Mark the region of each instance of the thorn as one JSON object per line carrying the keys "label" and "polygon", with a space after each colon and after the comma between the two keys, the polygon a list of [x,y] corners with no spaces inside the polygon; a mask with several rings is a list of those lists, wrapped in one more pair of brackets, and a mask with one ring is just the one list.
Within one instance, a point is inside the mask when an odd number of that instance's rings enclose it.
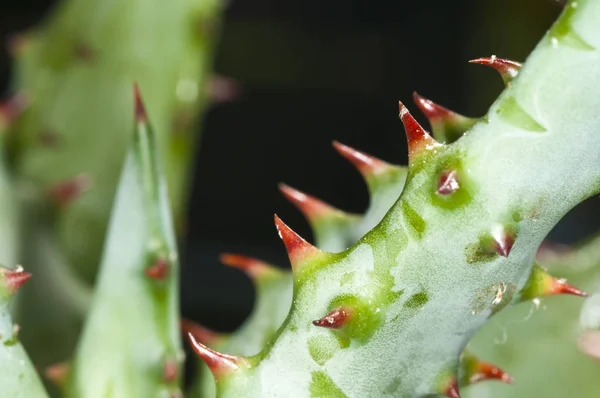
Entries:
{"label": "thorn", "polygon": [[6,268],[0,268],[0,275],[3,277],[5,285],[8,290],[10,294],[13,294],[31,278],[32,274],[24,271],[22,267],[20,265],[14,270]]}
{"label": "thorn", "polygon": [[26,93],[22,91],[20,91],[1,103],[0,104],[0,126],[4,127],[8,127],[30,104],[30,99]]}
{"label": "thorn", "polygon": [[446,124],[462,119],[469,119],[464,116],[450,110],[420,95],[416,92],[413,92],[413,99],[415,103],[430,122],[433,125],[441,123]]}
{"label": "thorn", "polygon": [[229,267],[236,268],[243,271],[251,278],[257,280],[261,279],[263,276],[271,274],[279,271],[274,266],[263,261],[250,257],[228,253],[224,253],[219,256],[220,262]]}
{"label": "thorn", "polygon": [[361,174],[367,180],[379,175],[387,173],[395,169],[391,164],[372,156],[359,151],[337,141],[333,141],[333,145],[337,152],[355,166]]}
{"label": "thorn", "polygon": [[333,329],[339,329],[345,326],[351,318],[351,313],[347,310],[341,307],[335,309],[330,312],[324,317],[320,319],[312,321],[313,325]]}
{"label": "thorn", "polygon": [[534,263],[531,273],[527,282],[521,293],[521,301],[548,296],[563,294],[568,294],[587,298],[588,294],[566,283],[565,279],[558,279],[549,274],[547,271],[536,263]]}
{"label": "thorn", "polygon": [[87,173],[83,173],[66,181],[60,182],[52,187],[49,192],[50,197],[60,206],[67,206],[77,199],[85,192],[92,188],[92,181],[91,176]]}
{"label": "thorn", "polygon": [[146,269],[145,272],[148,277],[155,280],[164,280],[168,276],[170,265],[164,257],[160,257],[156,259],[153,265]]}
{"label": "thorn", "polygon": [[95,51],[88,45],[84,43],[79,43],[75,46],[74,51],[74,53],[77,58],[85,62],[90,62],[94,60],[95,56]]}
{"label": "thorn", "polygon": [[21,56],[27,49],[31,43],[31,38],[25,33],[15,33],[17,34],[12,34],[7,38],[6,45],[7,50],[10,55],[14,58]]}
{"label": "thorn", "polygon": [[322,219],[338,217],[343,215],[343,212],[324,202],[318,199],[293,188],[281,182],[278,187],[287,200],[296,206],[305,216],[311,223],[317,222]]}
{"label": "thorn", "polygon": [[553,284],[552,291],[549,295],[566,294],[573,295],[581,297],[588,297],[588,293],[582,291],[567,283],[565,279],[552,278]]}
{"label": "thorn", "polygon": [[490,57],[486,57],[470,60],[469,63],[479,64],[493,67],[495,69],[499,72],[505,84],[509,84],[518,74],[522,66],[520,63],[501,58],[499,58],[494,55]]}
{"label": "thorn", "polygon": [[184,334],[192,334],[195,338],[197,340],[204,344],[212,345],[219,341],[222,337],[220,334],[201,325],[197,323],[190,320],[184,319],[180,319],[180,325],[181,329]]}
{"label": "thorn", "polygon": [[206,87],[206,94],[208,99],[215,103],[225,103],[237,100],[241,96],[241,91],[239,82],[232,78],[219,75],[213,75],[208,80]]}
{"label": "thorn", "polygon": [[472,384],[482,381],[489,380],[496,380],[501,381],[507,384],[513,384],[513,378],[507,373],[498,367],[490,363],[485,362],[475,358],[472,359],[475,361],[475,368],[473,374],[470,376],[469,381]]}
{"label": "thorn", "polygon": [[413,100],[427,118],[432,128],[434,138],[438,141],[445,142],[453,142],[460,138],[462,135],[477,123],[478,119],[467,117],[452,111],[426,98],[421,96],[417,92],[413,92]]}
{"label": "thorn", "polygon": [[133,89],[134,93],[135,115],[135,119],[136,123],[147,123],[147,115],[145,107],[142,98],[138,84],[134,82]]}
{"label": "thorn", "polygon": [[279,234],[285,245],[293,270],[298,269],[301,264],[309,257],[320,254],[321,251],[306,241],[285,224],[276,214],[274,217],[275,224]]}
{"label": "thorn", "polygon": [[493,244],[493,248],[496,253],[504,257],[508,257],[511,251],[515,241],[515,236],[505,230],[502,226],[498,226],[493,230],[492,234]]}
{"label": "thorn", "polygon": [[178,376],[179,372],[179,368],[177,362],[173,359],[167,359],[164,364],[163,367],[163,381],[167,383],[172,383],[176,381],[177,381]]}
{"label": "thorn", "polygon": [[460,398],[460,395],[458,389],[457,383],[455,378],[454,377],[446,389],[444,393],[448,398]]}
{"label": "thorn", "polygon": [[456,177],[456,170],[444,171],[438,180],[437,189],[437,193],[441,195],[448,195],[452,194],[459,189],[459,184]]}
{"label": "thorn", "polygon": [[242,366],[246,365],[246,360],[241,357],[233,356],[219,353],[205,346],[197,341],[191,333],[188,333],[188,339],[194,351],[205,363],[209,368],[217,380],[226,375],[237,370]]}
{"label": "thorn", "polygon": [[51,365],[47,367],[44,371],[44,375],[47,379],[53,383],[58,386],[62,386],[66,380],[68,374],[70,370],[70,364],[67,362],[60,362]]}
{"label": "thorn", "polygon": [[399,116],[404,126],[407,137],[409,152],[409,158],[425,149],[430,150],[441,145],[431,137],[427,131],[423,129],[421,125],[415,120],[403,103],[399,101]]}

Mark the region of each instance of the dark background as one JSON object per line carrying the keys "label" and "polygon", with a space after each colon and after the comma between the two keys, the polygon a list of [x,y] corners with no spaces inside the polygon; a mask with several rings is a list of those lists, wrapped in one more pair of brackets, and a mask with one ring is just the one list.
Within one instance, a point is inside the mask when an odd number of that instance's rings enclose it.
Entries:
{"label": "dark background", "polygon": [[[216,73],[237,79],[242,94],[235,101],[211,107],[201,126],[203,133],[197,157],[189,220],[189,235],[183,252],[182,301],[183,315],[223,332],[235,328],[250,312],[253,301],[253,286],[241,272],[221,266],[216,258],[223,250],[255,256],[288,267],[287,255],[272,223],[275,212],[306,239],[313,239],[307,224],[297,210],[283,199],[276,185],[282,181],[346,210],[357,212],[364,210],[368,200],[365,185],[357,172],[330,147],[334,139],[393,163],[406,163],[407,150],[402,125],[398,119],[397,100],[403,100],[422,123],[427,124],[411,101],[413,90],[470,117],[482,115],[502,88],[501,78],[490,68],[467,64],[467,60],[493,54],[522,62],[561,10],[557,0],[467,0],[453,1],[355,0],[230,0],[216,60]],[[2,0],[0,7],[0,38],[26,29],[38,22],[54,2],[48,0]],[[570,243],[591,232],[600,224],[599,200],[595,197],[574,210],[551,235],[555,240]],[[4,49],[0,54],[0,82],[5,90],[10,81],[10,59]]]}

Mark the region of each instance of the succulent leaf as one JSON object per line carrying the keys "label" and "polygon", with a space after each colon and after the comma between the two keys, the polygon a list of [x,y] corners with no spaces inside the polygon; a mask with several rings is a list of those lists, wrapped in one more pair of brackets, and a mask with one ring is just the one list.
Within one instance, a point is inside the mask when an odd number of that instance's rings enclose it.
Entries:
{"label": "succulent leaf", "polygon": [[[454,144],[443,146],[435,142],[401,105],[401,113],[409,142],[410,166],[408,179],[401,196],[380,223],[349,249],[336,255],[308,256],[294,285],[294,299],[291,311],[275,338],[262,352],[252,358],[252,367],[238,369],[218,386],[219,397],[243,394],[254,396],[284,395],[289,396],[406,396],[436,394],[457,394],[458,357],[471,336],[496,312],[513,302],[528,280],[537,247],[554,225],[571,207],[600,190],[598,124],[578,115],[594,115],[599,97],[591,90],[579,90],[600,79],[597,49],[600,39],[595,22],[600,15],[600,2],[577,1],[577,10],[567,9],[525,64],[522,70],[488,112],[487,123],[480,123]],[[339,330],[316,327],[311,322],[344,304],[354,310],[350,323]],[[439,177],[450,168],[457,171],[458,189],[442,202],[437,193]],[[437,242],[452,235],[454,245],[441,247]],[[578,153],[577,167],[571,167],[572,153]],[[573,46],[575,36],[588,46]],[[312,356],[313,352],[328,352],[325,358]],[[559,192],[551,188],[559,181],[564,189]],[[415,369],[413,362],[417,356],[421,365]],[[559,90],[567,83],[572,90]]]}
{"label": "succulent leaf", "polygon": [[[36,363],[43,367],[71,356],[83,321],[82,312],[90,301],[64,291],[86,292],[80,296],[87,297],[96,277],[104,243],[113,199],[128,146],[132,115],[129,110],[132,98],[130,86],[133,79],[144,85],[148,104],[158,131],[157,140],[165,165],[166,179],[177,231],[183,232],[185,228],[183,215],[190,168],[198,137],[196,133],[200,112],[211,104],[207,88],[210,83],[214,47],[219,31],[219,18],[223,5],[221,0],[175,0],[164,3],[156,1],[126,0],[108,4],[104,1],[62,0],[39,26],[13,37],[8,44],[15,61],[14,91],[19,94],[0,110],[0,132],[6,127],[11,131],[2,137],[7,143],[8,163],[16,179],[15,190],[21,194],[24,207],[27,242],[23,246],[20,260],[37,275],[41,268],[46,275],[62,274],[62,278],[41,279],[47,286],[33,282],[17,307],[16,320],[24,326],[23,339]],[[94,188],[79,197],[81,190],[89,187],[81,182],[91,182]],[[220,85],[232,92],[231,83],[221,82]],[[31,243],[42,236],[43,244]],[[23,92],[27,101],[25,109],[22,105]],[[33,333],[43,327],[45,334]],[[47,265],[45,258],[49,255],[53,258]]]}
{"label": "succulent leaf", "polygon": [[[140,101],[136,101],[135,131],[122,174],[111,218],[108,238],[102,262],[98,283],[69,377],[67,395],[80,398],[102,396],[168,396],[179,393],[180,375],[179,367],[183,358],[179,334],[178,261],[173,225],[157,143]],[[120,327],[109,327],[116,319]]]}
{"label": "succulent leaf", "polygon": [[9,397],[28,398],[43,398],[48,396],[37,373],[18,338],[19,326],[11,321],[11,300],[18,289],[32,276],[21,268],[15,270],[0,267],[0,382],[2,386],[2,395]]}

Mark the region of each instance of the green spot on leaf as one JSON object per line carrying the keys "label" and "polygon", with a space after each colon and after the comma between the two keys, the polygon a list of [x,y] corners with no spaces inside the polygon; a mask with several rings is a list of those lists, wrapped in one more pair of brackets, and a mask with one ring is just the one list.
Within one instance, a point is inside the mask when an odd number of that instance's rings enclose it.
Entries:
{"label": "green spot on leaf", "polygon": [[348,398],[331,379],[325,372],[321,371],[316,371],[311,374],[312,378],[310,386],[310,392],[312,398]]}
{"label": "green spot on leaf", "polygon": [[426,304],[429,300],[428,294],[424,291],[415,294],[408,299],[405,303],[405,307],[413,309],[416,309],[421,307]]}
{"label": "green spot on leaf", "polygon": [[546,132],[547,130],[534,119],[519,105],[514,97],[510,96],[505,98],[496,111],[501,118],[508,123],[516,127],[533,132]]}
{"label": "green spot on leaf", "polygon": [[340,281],[340,285],[341,287],[346,285],[351,282],[354,277],[355,272],[346,272],[342,277]]}
{"label": "green spot on leaf", "polygon": [[556,41],[559,45],[563,45],[569,47],[581,50],[594,50],[594,47],[583,40],[573,29],[573,19],[578,2],[572,1],[567,5],[566,5],[562,16],[551,29],[548,36],[551,40],[551,45],[555,45],[552,41]]}
{"label": "green spot on leaf", "polygon": [[336,351],[341,348],[340,341],[335,337],[330,334],[325,334],[317,336],[312,336],[308,341],[308,349],[312,359],[319,365],[324,365],[328,360],[332,358]]}
{"label": "green spot on leaf", "polygon": [[[356,296],[348,295],[342,295],[335,298],[331,303],[329,307],[330,310],[341,307],[347,308],[351,312],[351,316],[347,324],[341,328],[333,331],[342,338],[353,340],[364,343],[376,332],[382,321],[382,312],[380,308],[375,306],[372,301],[363,300]],[[342,346],[348,346],[350,342],[341,341]]]}
{"label": "green spot on leaf", "polygon": [[417,235],[421,239],[426,227],[426,223],[424,219],[414,210],[406,200],[402,200],[401,203],[402,210],[406,219],[407,219],[410,225],[417,234]]}

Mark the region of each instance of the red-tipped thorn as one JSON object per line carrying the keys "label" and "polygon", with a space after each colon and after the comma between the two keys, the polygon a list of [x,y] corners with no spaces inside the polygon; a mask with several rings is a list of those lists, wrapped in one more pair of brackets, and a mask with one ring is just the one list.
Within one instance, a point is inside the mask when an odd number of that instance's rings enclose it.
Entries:
{"label": "red-tipped thorn", "polygon": [[456,113],[442,106],[437,104],[430,100],[420,95],[417,92],[413,92],[413,99],[415,103],[431,123],[434,124],[438,121],[447,121],[458,118],[463,116]]}
{"label": "red-tipped thorn", "polygon": [[275,224],[280,237],[283,241],[287,251],[293,269],[297,269],[307,258],[321,253],[321,251],[306,241],[285,224],[276,214],[274,217]]}
{"label": "red-tipped thorn", "polygon": [[588,293],[582,291],[567,283],[565,279],[560,279],[552,278],[552,283],[551,290],[548,294],[550,295],[565,294],[573,295],[581,297],[588,297]]}
{"label": "red-tipped thorn", "polygon": [[173,359],[168,359],[164,362],[163,369],[163,380],[167,383],[171,383],[175,382],[178,378],[179,372],[179,367],[177,362]]}
{"label": "red-tipped thorn", "polygon": [[456,379],[453,378],[452,380],[444,392],[444,396],[445,395],[449,398],[460,398],[460,394],[459,393],[457,384]]}
{"label": "red-tipped thorn", "polygon": [[70,364],[66,362],[58,362],[60,363],[53,364],[47,367],[44,371],[44,376],[54,384],[59,386],[63,385],[66,380],[68,374],[70,370]]}
{"label": "red-tipped thorn", "polygon": [[241,91],[239,83],[235,79],[219,75],[213,75],[208,80],[206,87],[206,93],[208,98],[215,103],[225,103],[237,100],[240,96]]}
{"label": "red-tipped thorn", "polygon": [[477,359],[475,370],[474,374],[468,379],[471,384],[481,381],[490,380],[497,380],[508,384],[512,384],[513,378],[507,373],[498,367],[490,363],[484,362]]}
{"label": "red-tipped thorn", "polygon": [[18,92],[7,100],[1,103],[0,104],[0,125],[6,126],[11,124],[27,107],[29,105],[30,101],[29,97],[23,92]]}
{"label": "red-tipped thorn", "polygon": [[393,169],[395,167],[388,163],[377,158],[354,149],[337,141],[333,141],[333,145],[337,152],[355,166],[364,178],[368,179],[378,175],[386,173]]}
{"label": "red-tipped thorn", "polygon": [[246,362],[244,358],[219,353],[205,346],[197,341],[191,333],[188,333],[188,339],[194,351],[205,363],[211,371],[216,379],[218,379],[237,370],[242,366],[244,366]]}
{"label": "red-tipped thorn", "polygon": [[83,173],[75,177],[57,184],[50,189],[49,194],[56,204],[63,206],[69,205],[92,187],[92,180],[89,174]]}
{"label": "red-tipped thorn", "polygon": [[295,189],[285,184],[279,184],[279,189],[285,197],[301,211],[310,222],[317,222],[322,219],[333,217],[342,213],[339,210],[320,200]]}
{"label": "red-tipped thorn", "polygon": [[271,274],[275,270],[273,266],[263,261],[250,257],[228,253],[224,253],[219,256],[220,262],[227,266],[239,269],[245,272],[250,277],[253,279],[259,279],[266,274]]}
{"label": "red-tipped thorn", "polygon": [[522,66],[520,63],[513,61],[496,57],[494,54],[490,57],[485,57],[472,60],[468,62],[478,64],[490,66],[497,70],[500,74],[505,83],[508,84],[511,80],[517,76]]}
{"label": "red-tipped thorn", "polygon": [[197,340],[204,344],[211,345],[215,344],[216,342],[220,340],[222,336],[218,333],[203,326],[195,322],[185,319],[181,319],[180,324],[181,329],[184,334],[192,334],[195,338]]}
{"label": "red-tipped thorn", "polygon": [[136,123],[147,123],[147,115],[145,107],[142,98],[138,84],[134,82],[133,89],[134,94],[135,114],[135,119]]}
{"label": "red-tipped thorn", "polygon": [[511,251],[515,241],[515,237],[511,234],[506,231],[501,227],[492,232],[492,237],[494,242],[493,244],[493,248],[496,253],[504,257],[508,257]]}
{"label": "red-tipped thorn", "polygon": [[27,272],[11,272],[5,274],[5,280],[9,289],[12,293],[16,292],[21,286],[31,278],[32,274]]}
{"label": "red-tipped thorn", "polygon": [[333,329],[339,329],[343,327],[347,324],[351,317],[351,313],[346,309],[341,307],[333,310],[324,317],[320,319],[312,321],[313,325]]}
{"label": "red-tipped thorn", "polygon": [[404,126],[407,138],[409,151],[409,155],[412,155],[424,149],[429,150],[442,145],[435,141],[429,134],[414,118],[403,103],[399,101],[399,116]]}
{"label": "red-tipped thorn", "polygon": [[4,268],[0,269],[0,274],[4,280],[5,285],[9,292],[9,293],[13,294],[23,285],[31,278],[32,274],[27,272],[23,271],[22,267],[18,267],[17,269],[13,270],[8,269]]}
{"label": "red-tipped thorn", "polygon": [[459,189],[459,185],[456,174],[456,170],[444,171],[438,180],[437,187],[437,193],[441,195],[452,195],[455,191]]}
{"label": "red-tipped thorn", "polygon": [[169,272],[170,266],[167,260],[163,256],[156,259],[153,265],[146,269],[145,272],[148,277],[155,280],[163,280],[167,277]]}

